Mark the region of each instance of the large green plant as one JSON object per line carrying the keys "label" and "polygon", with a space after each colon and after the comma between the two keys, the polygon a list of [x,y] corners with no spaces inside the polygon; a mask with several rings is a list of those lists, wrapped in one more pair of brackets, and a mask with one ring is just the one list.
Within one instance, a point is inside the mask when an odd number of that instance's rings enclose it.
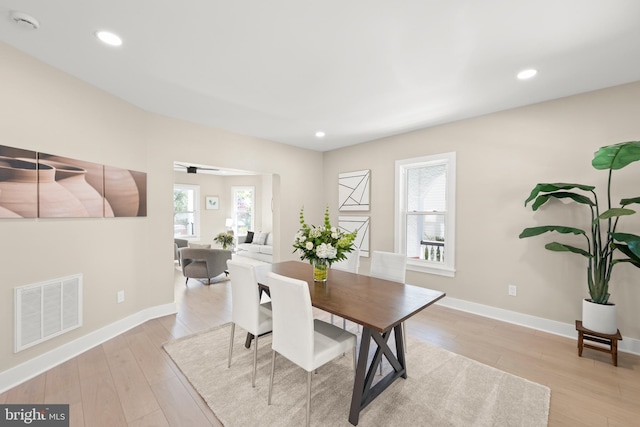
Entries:
{"label": "large green plant", "polygon": [[[538,183],[525,202],[525,206],[533,200],[532,209],[535,211],[552,199],[570,199],[574,202],[590,207],[591,213],[591,223],[589,232],[574,227],[554,225],[533,227],[524,229],[519,237],[524,238],[536,236],[549,232],[567,234],[582,235],[586,240],[587,248],[583,249],[575,246],[554,242],[544,245],[547,250],[579,254],[588,258],[588,288],[592,303],[607,304],[609,297],[609,283],[614,265],[621,262],[630,263],[640,269],[640,236],[633,234],[616,232],[620,217],[636,214],[634,210],[627,208],[628,205],[640,204],[640,197],[621,199],[619,207],[611,207],[611,186],[613,170],[621,169],[633,162],[640,160],[640,141],[631,141],[614,145],[602,147],[594,154],[592,164],[595,169],[609,171],[607,190],[607,211],[601,212],[594,186],[568,183]],[[619,252],[627,258],[614,258],[616,251]],[[587,195],[573,191],[578,189]],[[640,178],[637,182],[640,188]]]}

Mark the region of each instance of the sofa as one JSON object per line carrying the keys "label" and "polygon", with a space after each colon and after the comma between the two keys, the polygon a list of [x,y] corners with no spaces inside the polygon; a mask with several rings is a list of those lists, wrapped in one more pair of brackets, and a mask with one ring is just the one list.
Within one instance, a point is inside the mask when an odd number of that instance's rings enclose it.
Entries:
{"label": "sofa", "polygon": [[224,273],[228,275],[226,262],[232,258],[232,253],[230,250],[198,248],[191,248],[187,247],[179,250],[181,264],[184,277],[186,278],[185,285],[187,285],[189,278],[202,279],[207,279],[207,284],[211,284],[211,279]]}
{"label": "sofa", "polygon": [[237,250],[236,255],[250,258],[269,263],[273,263],[273,234],[270,232],[250,232],[246,235],[238,235],[236,248]]}

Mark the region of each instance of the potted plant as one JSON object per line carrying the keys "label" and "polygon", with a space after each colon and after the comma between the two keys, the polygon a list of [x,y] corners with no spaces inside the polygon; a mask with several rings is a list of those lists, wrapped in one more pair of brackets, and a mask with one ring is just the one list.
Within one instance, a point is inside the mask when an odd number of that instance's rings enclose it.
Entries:
{"label": "potted plant", "polygon": [[[568,226],[552,225],[525,228],[519,237],[524,238],[536,236],[549,232],[553,232],[583,236],[586,242],[586,249],[558,242],[552,242],[545,245],[546,249],[558,252],[570,252],[584,256],[588,259],[587,281],[590,298],[583,301],[583,326],[594,331],[614,335],[617,331],[615,319],[615,305],[609,302],[609,284],[613,268],[617,263],[629,263],[640,268],[640,236],[616,231],[620,218],[637,213],[626,206],[640,203],[640,197],[622,199],[617,207],[612,207],[611,194],[612,172],[625,167],[631,163],[640,160],[640,141],[631,141],[614,145],[602,147],[594,154],[592,164],[595,169],[609,171],[606,198],[606,210],[602,211],[594,186],[568,183],[538,183],[525,202],[525,206],[533,200],[532,209],[535,211],[552,199],[568,199],[573,202],[587,206],[591,212],[591,220],[587,230]],[[596,313],[604,309],[608,320],[591,317],[595,308]],[[624,257],[617,258],[618,254]]]}
{"label": "potted plant", "polygon": [[234,234],[229,232],[221,232],[214,237],[214,241],[222,245],[222,249],[226,250],[229,247],[233,247],[234,238]]}

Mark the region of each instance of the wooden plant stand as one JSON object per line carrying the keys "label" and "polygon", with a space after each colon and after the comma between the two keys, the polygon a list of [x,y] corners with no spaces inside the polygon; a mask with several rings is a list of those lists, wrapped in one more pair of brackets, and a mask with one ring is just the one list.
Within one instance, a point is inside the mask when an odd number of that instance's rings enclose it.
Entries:
{"label": "wooden plant stand", "polygon": [[[614,334],[604,334],[587,329],[582,326],[582,321],[576,319],[576,329],[578,332],[578,355],[582,357],[583,348],[587,348],[611,354],[613,365],[617,367],[617,354],[618,340],[623,340],[619,330]],[[608,348],[592,345],[584,342],[585,340],[600,343],[608,346]]]}

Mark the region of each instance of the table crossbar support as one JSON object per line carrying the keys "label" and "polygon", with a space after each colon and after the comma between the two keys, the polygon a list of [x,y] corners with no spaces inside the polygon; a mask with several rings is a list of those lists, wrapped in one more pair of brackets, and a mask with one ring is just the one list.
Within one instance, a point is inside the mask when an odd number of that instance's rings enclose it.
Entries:
{"label": "table crossbar support", "polygon": [[[381,334],[364,327],[361,340],[360,349],[349,418],[349,422],[353,425],[357,425],[360,411],[370,403],[384,390],[398,378],[407,378],[403,339],[401,325],[393,327],[396,347],[396,356],[388,345],[388,340],[391,335],[391,329]],[[373,386],[373,379],[381,362],[383,353],[394,369]],[[368,356],[372,338],[378,347],[370,364],[367,367]]]}

